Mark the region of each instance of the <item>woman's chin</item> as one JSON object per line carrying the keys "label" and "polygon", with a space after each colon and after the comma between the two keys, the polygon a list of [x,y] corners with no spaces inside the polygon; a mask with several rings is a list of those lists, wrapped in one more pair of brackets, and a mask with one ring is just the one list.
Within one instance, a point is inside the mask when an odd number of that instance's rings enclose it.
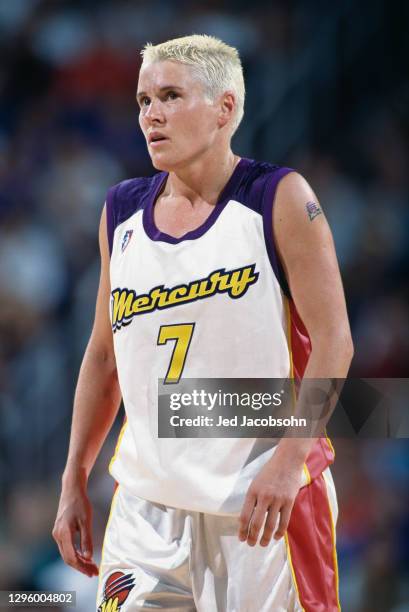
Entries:
{"label": "woman's chin", "polygon": [[151,158],[152,164],[155,169],[162,171],[169,171],[170,169],[173,165],[170,160],[164,157],[165,156],[156,155],[152,155]]}
{"label": "woman's chin", "polygon": [[161,153],[158,152],[150,155],[153,167],[160,171],[165,171],[169,172],[178,170],[185,167],[191,163],[192,159],[185,156],[173,156],[169,154]]}

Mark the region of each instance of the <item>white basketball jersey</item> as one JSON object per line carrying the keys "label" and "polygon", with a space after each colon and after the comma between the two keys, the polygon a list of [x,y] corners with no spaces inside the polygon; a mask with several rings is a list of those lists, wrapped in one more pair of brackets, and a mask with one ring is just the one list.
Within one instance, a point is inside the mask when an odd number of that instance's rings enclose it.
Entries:
{"label": "white basketball jersey", "polygon": [[[154,224],[153,206],[166,181],[167,173],[159,173],[152,177],[127,180],[110,189],[107,200],[108,235],[111,253],[111,317],[118,374],[127,418],[109,469],[113,477],[137,496],[170,506],[206,512],[229,514],[240,512],[243,500],[251,481],[274,451],[274,442],[268,439],[176,439],[158,438],[158,379],[179,375],[188,378],[286,378],[294,373],[294,365],[290,359],[289,338],[300,347],[308,348],[308,338],[289,298],[284,293],[287,289],[275,250],[272,229],[272,210],[275,193],[279,180],[292,170],[246,159],[241,159],[208,219],[202,226],[178,239],[159,231]],[[320,440],[310,458],[311,471],[319,473],[332,461],[332,452],[325,441]],[[187,349],[177,375],[170,370],[175,346],[175,332],[186,335]],[[305,483],[310,476],[305,469]]]}

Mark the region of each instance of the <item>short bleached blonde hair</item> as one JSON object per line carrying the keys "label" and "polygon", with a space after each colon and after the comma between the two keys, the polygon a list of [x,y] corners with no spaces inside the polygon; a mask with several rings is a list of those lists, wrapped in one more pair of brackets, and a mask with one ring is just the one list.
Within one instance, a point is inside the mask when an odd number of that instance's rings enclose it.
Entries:
{"label": "short bleached blonde hair", "polygon": [[212,36],[206,35],[192,35],[174,39],[155,45],[147,43],[141,52],[143,59],[143,65],[166,60],[172,60],[191,66],[198,77],[204,83],[206,94],[212,102],[226,91],[233,91],[236,101],[235,114],[232,124],[232,134],[236,131],[242,119],[244,112],[245,89],[242,66],[237,49]]}

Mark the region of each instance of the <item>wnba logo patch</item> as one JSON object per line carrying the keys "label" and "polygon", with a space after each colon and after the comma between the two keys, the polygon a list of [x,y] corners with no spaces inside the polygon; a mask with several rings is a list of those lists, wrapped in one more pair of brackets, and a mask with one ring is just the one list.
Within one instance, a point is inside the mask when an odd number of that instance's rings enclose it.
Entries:
{"label": "wnba logo patch", "polygon": [[99,607],[97,612],[118,612],[127,598],[135,583],[132,573],[126,574],[122,572],[118,571],[109,575],[106,580],[103,592],[103,601]]}
{"label": "wnba logo patch", "polygon": [[130,242],[133,232],[133,230],[127,230],[124,235],[122,240],[121,249],[122,254]]}

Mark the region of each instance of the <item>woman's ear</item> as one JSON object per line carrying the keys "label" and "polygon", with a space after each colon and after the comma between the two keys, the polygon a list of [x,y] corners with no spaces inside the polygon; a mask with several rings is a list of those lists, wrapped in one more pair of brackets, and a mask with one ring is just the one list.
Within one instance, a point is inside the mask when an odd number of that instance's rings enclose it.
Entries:
{"label": "woman's ear", "polygon": [[231,121],[234,113],[236,102],[234,92],[228,91],[221,96],[220,101],[219,126],[223,127],[230,121]]}

